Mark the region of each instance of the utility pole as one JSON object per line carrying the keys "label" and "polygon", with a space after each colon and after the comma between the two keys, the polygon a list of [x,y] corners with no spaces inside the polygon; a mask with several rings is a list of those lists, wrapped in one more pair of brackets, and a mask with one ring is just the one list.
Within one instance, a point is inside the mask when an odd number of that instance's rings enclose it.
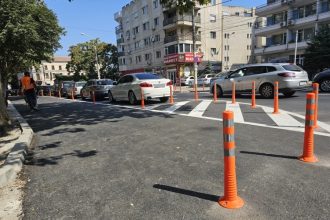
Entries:
{"label": "utility pole", "polygon": [[296,64],[297,52],[297,48],[298,44],[297,46],[298,42],[298,30],[296,30],[296,34],[295,45],[295,49],[294,60],[294,64]]}
{"label": "utility pole", "polygon": [[192,31],[193,49],[194,67],[194,84],[195,96],[195,100],[198,100],[197,85],[197,76],[198,66],[197,62],[198,60],[196,54],[196,40],[195,36],[196,32],[195,19],[195,8],[193,5],[192,12]]}

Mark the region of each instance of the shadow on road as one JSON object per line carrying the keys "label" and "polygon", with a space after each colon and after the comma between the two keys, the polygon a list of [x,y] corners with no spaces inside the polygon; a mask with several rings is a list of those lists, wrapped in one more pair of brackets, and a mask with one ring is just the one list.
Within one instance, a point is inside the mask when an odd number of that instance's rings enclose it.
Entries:
{"label": "shadow on road", "polygon": [[298,157],[296,156],[279,155],[274,154],[262,153],[258,152],[246,151],[240,151],[240,153],[247,154],[257,155],[261,156],[265,156],[278,158],[293,159],[297,160]]}
{"label": "shadow on road", "polygon": [[179,188],[165,185],[158,184],[154,184],[153,186],[154,188],[163,190],[172,192],[177,193],[194,197],[202,199],[207,200],[214,202],[218,202],[219,198],[219,196],[203,193],[190,190],[184,189]]}
{"label": "shadow on road", "polygon": [[36,147],[42,150],[53,148],[55,148],[59,147],[62,142],[60,141],[55,142],[50,144],[48,144],[43,145]]}

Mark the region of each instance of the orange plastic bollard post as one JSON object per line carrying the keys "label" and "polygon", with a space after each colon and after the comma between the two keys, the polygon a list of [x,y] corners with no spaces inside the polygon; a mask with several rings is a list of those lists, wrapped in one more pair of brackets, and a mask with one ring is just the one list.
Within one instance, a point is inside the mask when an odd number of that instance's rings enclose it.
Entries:
{"label": "orange plastic bollard post", "polygon": [[235,83],[233,80],[232,85],[232,104],[235,104],[236,102],[236,92],[235,89],[236,91]]}
{"label": "orange plastic bollard post", "polygon": [[141,108],[144,109],[145,107],[144,97],[144,93],[142,87],[141,88]]}
{"label": "orange plastic bollard post", "polygon": [[307,99],[306,104],[305,128],[304,138],[304,142],[303,155],[299,157],[299,160],[306,162],[310,162],[310,163],[319,161],[318,160],[314,154],[314,125],[315,119],[314,121],[315,113],[315,94],[313,93],[308,93],[306,96]]}
{"label": "orange plastic bollard post", "polygon": [[315,115],[314,113],[315,118],[314,123],[314,127],[317,128],[319,127],[317,122],[318,120],[318,104],[319,88],[319,84],[317,83],[313,83],[313,92],[315,95]]}
{"label": "orange plastic bollard post", "polygon": [[71,97],[73,101],[74,99],[74,88],[71,92]]}
{"label": "orange plastic bollard post", "polygon": [[213,94],[214,102],[217,102],[217,88],[216,83],[214,83],[213,90]]}
{"label": "orange plastic bollard post", "polygon": [[96,103],[95,92],[96,91],[92,91],[92,95],[93,103],[95,104]]}
{"label": "orange plastic bollard post", "polygon": [[251,108],[256,108],[256,99],[255,95],[256,97],[255,90],[255,81],[253,81],[252,84],[252,97],[251,104]]}
{"label": "orange plastic bollard post", "polygon": [[174,104],[173,91],[172,86],[170,86],[170,104],[173,105]]}
{"label": "orange plastic bollard post", "polygon": [[49,96],[51,96],[52,90],[50,88],[49,92]]}
{"label": "orange plastic bollard post", "polygon": [[44,93],[42,89],[41,92],[41,96],[44,96]]}
{"label": "orange plastic bollard post", "polygon": [[59,90],[58,93],[58,97],[61,98],[61,90]]}
{"label": "orange plastic bollard post", "polygon": [[194,97],[195,101],[198,101],[198,93],[197,88],[198,90],[197,84],[194,84]]}
{"label": "orange plastic bollard post", "polygon": [[274,109],[273,114],[279,114],[279,106],[278,93],[278,89],[279,89],[278,85],[278,81],[277,80],[274,84]]}
{"label": "orange plastic bollard post", "polygon": [[244,201],[238,196],[237,189],[236,171],[235,158],[235,147],[234,132],[235,134],[234,127],[234,113],[231,111],[223,111],[223,127],[224,149],[224,196],[219,199],[218,203],[223,207],[233,209],[242,207],[244,205]]}

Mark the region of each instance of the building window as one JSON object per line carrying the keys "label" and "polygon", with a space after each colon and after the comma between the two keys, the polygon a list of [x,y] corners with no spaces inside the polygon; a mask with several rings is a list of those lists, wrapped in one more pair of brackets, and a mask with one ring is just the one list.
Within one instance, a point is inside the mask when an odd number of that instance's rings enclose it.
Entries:
{"label": "building window", "polygon": [[144,40],[144,45],[146,46],[150,45],[150,37],[146,38]]}
{"label": "building window", "polygon": [[49,79],[49,74],[47,73],[45,73],[45,78],[48,79]]}
{"label": "building window", "polygon": [[51,66],[53,71],[54,69],[55,71],[55,66],[54,65]]}
{"label": "building window", "polygon": [[148,14],[148,6],[147,5],[143,7],[142,10],[142,14],[144,15]]}
{"label": "building window", "polygon": [[235,16],[239,16],[241,14],[239,12],[235,12]]}
{"label": "building window", "polygon": [[136,41],[135,44],[135,49],[141,48],[140,47],[140,41]]}
{"label": "building window", "polygon": [[156,51],[156,58],[161,58],[161,51]]}
{"label": "building window", "polygon": [[153,6],[154,8],[158,8],[159,2],[158,1],[160,0],[153,0]]}
{"label": "building window", "polygon": [[211,56],[217,55],[217,53],[216,48],[211,48]]}
{"label": "building window", "polygon": [[154,41],[157,42],[161,41],[160,40],[160,35],[158,34],[156,35],[155,36]]}
{"label": "building window", "polygon": [[141,61],[141,55],[137,56],[136,57],[136,63],[140,63]]}
{"label": "building window", "polygon": [[62,70],[62,66],[60,64],[59,69],[60,70]]}
{"label": "building window", "polygon": [[154,18],[154,26],[158,26],[159,24],[159,18],[157,17],[158,18]]}
{"label": "building window", "polygon": [[143,28],[144,32],[145,30],[149,30],[150,29],[149,26],[149,22],[147,22],[143,24]]}
{"label": "building window", "polygon": [[211,0],[211,5],[216,5],[216,0]]}
{"label": "building window", "polygon": [[212,32],[214,31],[210,32],[210,36],[212,39],[216,39],[216,32]]}
{"label": "building window", "polygon": [[44,67],[44,70],[48,70],[48,66],[46,64]]}
{"label": "building window", "polygon": [[130,60],[130,64],[134,63],[133,62],[132,57],[130,57],[129,60]]}
{"label": "building window", "polygon": [[229,50],[229,45],[225,45],[225,50]]}
{"label": "building window", "polygon": [[133,29],[133,33],[134,35],[138,33],[139,33],[139,27],[138,26],[134,28]]}
{"label": "building window", "polygon": [[192,52],[192,45],[190,44],[185,44],[185,52]]}
{"label": "building window", "polygon": [[210,14],[210,22],[216,22],[216,15],[212,14]]}
{"label": "building window", "polygon": [[149,53],[147,54],[145,54],[145,61],[151,60],[150,59],[151,57]]}

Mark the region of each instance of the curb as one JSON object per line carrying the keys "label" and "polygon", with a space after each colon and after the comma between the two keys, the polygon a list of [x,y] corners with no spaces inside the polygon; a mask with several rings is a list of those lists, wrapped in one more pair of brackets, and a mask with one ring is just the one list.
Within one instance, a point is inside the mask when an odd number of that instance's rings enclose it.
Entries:
{"label": "curb", "polygon": [[34,135],[33,131],[26,121],[18,112],[12,103],[9,100],[8,108],[11,112],[11,117],[17,119],[21,126],[23,131],[18,139],[13,142],[8,144],[3,147],[10,149],[11,147],[11,151],[7,157],[4,164],[0,169],[0,188],[5,186],[12,181],[16,179],[17,175],[21,170],[23,166],[23,163],[27,154],[28,148],[31,144]]}

